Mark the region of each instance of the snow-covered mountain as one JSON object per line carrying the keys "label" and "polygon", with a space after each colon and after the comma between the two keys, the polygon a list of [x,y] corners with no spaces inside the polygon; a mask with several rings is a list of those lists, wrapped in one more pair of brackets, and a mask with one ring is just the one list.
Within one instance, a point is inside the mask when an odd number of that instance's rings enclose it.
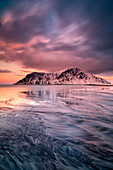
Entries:
{"label": "snow-covered mountain", "polygon": [[20,80],[16,83],[14,84],[21,85],[28,85],[43,84],[47,85],[48,84],[110,84],[110,82],[109,82],[104,79],[97,77],[90,73],[85,73],[81,70],[79,68],[75,68],[71,67],[73,68],[68,68],[62,71],[52,73],[48,73],[34,72],[30,74],[27,74],[26,77],[21,80]]}

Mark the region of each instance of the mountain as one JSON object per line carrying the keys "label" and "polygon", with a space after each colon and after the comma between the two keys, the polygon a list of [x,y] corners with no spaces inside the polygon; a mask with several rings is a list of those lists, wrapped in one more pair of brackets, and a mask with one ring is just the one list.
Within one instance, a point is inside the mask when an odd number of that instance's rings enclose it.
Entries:
{"label": "mountain", "polygon": [[43,84],[47,85],[48,84],[110,84],[110,82],[109,82],[104,79],[97,77],[90,73],[84,73],[81,69],[77,68],[75,68],[71,67],[73,68],[68,68],[64,70],[59,72],[49,73],[34,72],[30,74],[27,74],[26,77],[21,80],[20,80],[16,83],[14,84],[19,85],[28,85]]}

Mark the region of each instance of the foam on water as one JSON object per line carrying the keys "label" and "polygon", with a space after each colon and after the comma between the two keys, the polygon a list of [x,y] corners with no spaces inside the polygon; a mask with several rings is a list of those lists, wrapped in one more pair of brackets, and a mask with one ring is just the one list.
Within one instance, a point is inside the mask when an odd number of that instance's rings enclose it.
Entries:
{"label": "foam on water", "polygon": [[19,170],[17,169],[24,170],[58,170],[91,169],[113,169],[113,87],[85,86],[71,85],[65,86],[22,86],[0,87],[0,158],[0,170]]}

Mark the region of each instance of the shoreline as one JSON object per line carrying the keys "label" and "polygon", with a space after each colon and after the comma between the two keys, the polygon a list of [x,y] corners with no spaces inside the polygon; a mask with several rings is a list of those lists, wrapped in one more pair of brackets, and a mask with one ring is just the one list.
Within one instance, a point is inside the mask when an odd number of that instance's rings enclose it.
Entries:
{"label": "shoreline", "polygon": [[72,86],[70,85],[77,86],[108,86],[106,87],[111,86],[113,86],[113,84],[0,84],[0,87],[5,86],[64,86],[62,85],[67,86]]}

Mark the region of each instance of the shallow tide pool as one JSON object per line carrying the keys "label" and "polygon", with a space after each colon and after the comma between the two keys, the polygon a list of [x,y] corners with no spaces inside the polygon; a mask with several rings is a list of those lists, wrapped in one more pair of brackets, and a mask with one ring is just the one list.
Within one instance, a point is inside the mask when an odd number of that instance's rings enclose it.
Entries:
{"label": "shallow tide pool", "polygon": [[96,86],[74,85],[50,85],[44,86],[0,86],[0,170],[77,170],[75,169],[84,170],[92,169],[106,170],[113,169],[113,86]]}

